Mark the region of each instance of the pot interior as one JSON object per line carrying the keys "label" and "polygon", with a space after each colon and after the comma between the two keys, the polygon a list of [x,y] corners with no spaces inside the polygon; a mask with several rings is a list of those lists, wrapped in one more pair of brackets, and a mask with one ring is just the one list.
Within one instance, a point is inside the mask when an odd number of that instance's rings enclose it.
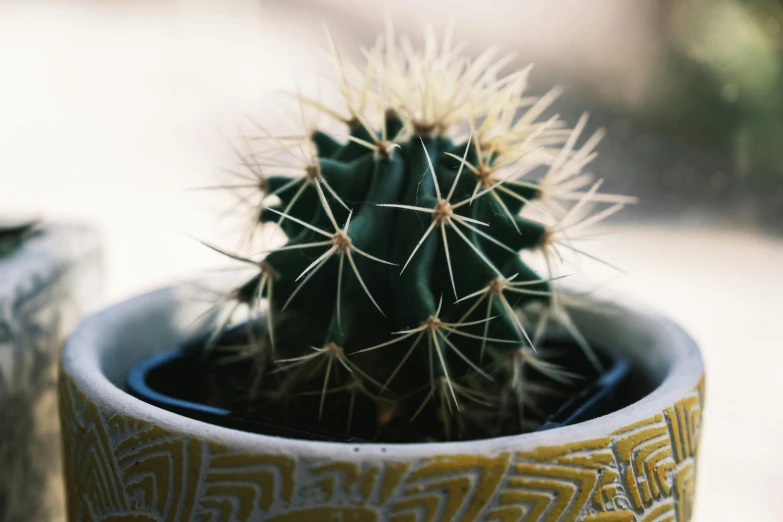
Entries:
{"label": "pot interior", "polygon": [[[251,360],[228,360],[218,348],[204,355],[203,349],[206,339],[202,337],[145,362],[133,369],[128,379],[128,391],[140,399],[173,412],[218,425],[255,433],[303,439],[354,442],[435,442],[445,440],[473,440],[550,429],[588,420],[617,411],[649,393],[655,385],[638,365],[634,364],[618,350],[597,350],[606,371],[598,375],[575,343],[562,340],[548,342],[547,352],[555,355],[549,360],[579,377],[568,383],[559,383],[546,389],[547,379],[533,370],[526,374],[526,382],[543,388],[529,410],[506,416],[503,420],[488,418],[494,430],[476,431],[457,425],[463,431],[452,431],[431,412],[412,420],[397,418],[389,421],[382,402],[347,391],[330,392],[328,401],[321,403],[321,393],[314,393],[288,401],[255,400],[248,390],[252,389],[256,371]],[[229,345],[233,336],[243,342],[244,327],[238,327],[226,335]],[[427,401],[427,390],[421,390],[422,400]]]}

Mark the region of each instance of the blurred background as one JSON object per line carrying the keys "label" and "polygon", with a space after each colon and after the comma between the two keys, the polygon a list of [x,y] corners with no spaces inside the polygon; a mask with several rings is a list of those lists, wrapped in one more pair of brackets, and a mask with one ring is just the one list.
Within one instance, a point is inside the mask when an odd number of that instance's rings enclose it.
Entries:
{"label": "blurred background", "polygon": [[236,163],[226,139],[247,114],[276,126],[280,118],[278,91],[314,82],[322,68],[323,22],[328,24],[346,56],[358,55],[359,45],[371,45],[387,14],[416,41],[424,24],[444,28],[451,19],[472,54],[496,44],[517,54],[517,66],[535,62],[531,92],[541,94],[557,83],[566,89],[556,109],[574,124],[582,110],[591,113],[589,127],[609,130],[592,170],[606,179],[605,190],[640,196],[641,201],[612,221],[613,234],[592,248],[629,272],[612,286],[669,314],[689,330],[703,348],[708,372],[706,417],[701,449],[695,522],[730,520],[783,521],[783,410],[777,401],[783,394],[779,373],[783,359],[777,325],[783,309],[783,52],[783,7],[775,1],[495,0],[483,2],[400,0],[392,2],[344,0],[92,0],[0,0],[0,208],[3,213],[20,212],[89,220],[102,225],[108,247],[107,301],[115,301],[224,262],[189,236],[226,238],[217,216],[221,198],[196,196],[186,188],[214,183],[221,168]]}

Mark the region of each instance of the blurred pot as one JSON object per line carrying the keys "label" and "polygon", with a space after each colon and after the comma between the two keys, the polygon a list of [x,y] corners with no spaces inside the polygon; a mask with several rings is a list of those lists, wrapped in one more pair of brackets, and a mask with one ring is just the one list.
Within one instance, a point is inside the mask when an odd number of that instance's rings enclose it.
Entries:
{"label": "blurred pot", "polygon": [[62,339],[83,312],[96,301],[101,279],[99,238],[94,230],[85,226],[50,224],[34,229],[19,222],[11,227],[0,227],[0,243],[4,246],[0,258],[0,522],[50,522],[64,519],[64,505],[56,391],[56,373]]}

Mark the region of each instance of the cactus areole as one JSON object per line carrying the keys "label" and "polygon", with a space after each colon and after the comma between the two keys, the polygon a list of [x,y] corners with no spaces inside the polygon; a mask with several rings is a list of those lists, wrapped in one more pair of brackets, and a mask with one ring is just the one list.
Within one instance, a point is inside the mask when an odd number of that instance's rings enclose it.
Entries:
{"label": "cactus areole", "polygon": [[[556,97],[556,89],[540,97],[524,95],[529,68],[502,77],[499,73],[510,61],[490,51],[468,61],[445,37],[442,44],[429,35],[421,52],[397,43],[392,31],[367,53],[364,71],[345,63],[332,43],[338,88],[346,109],[330,109],[324,101],[297,95],[304,133],[277,137],[262,129],[244,139],[239,176],[261,204],[253,210],[258,227],[269,225],[283,230],[286,243],[257,255],[238,253],[213,245],[207,245],[255,269],[253,276],[229,293],[229,305],[220,324],[201,349],[213,365],[210,380],[220,395],[246,413],[382,439],[403,440],[464,439],[529,431],[547,420],[543,405],[553,396],[581,389],[605,370],[601,360],[569,319],[568,307],[580,305],[579,298],[558,291],[559,279],[576,271],[567,265],[569,256],[591,258],[574,239],[633,199],[597,192],[602,182],[582,171],[592,160],[601,132],[580,140],[586,116],[570,129],[557,115],[541,118]],[[308,121],[312,114],[326,115],[344,127],[333,132]],[[554,325],[570,339],[556,351],[547,334]],[[245,327],[229,330],[241,305],[251,312]],[[550,355],[567,348],[571,355]]]}

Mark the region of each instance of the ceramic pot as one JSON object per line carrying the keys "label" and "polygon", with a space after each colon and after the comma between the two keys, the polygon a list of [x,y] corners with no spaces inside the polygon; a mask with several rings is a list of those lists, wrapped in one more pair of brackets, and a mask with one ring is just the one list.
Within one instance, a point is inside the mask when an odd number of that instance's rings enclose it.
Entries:
{"label": "ceramic pot", "polygon": [[0,257],[0,522],[48,522],[64,520],[64,505],[56,393],[56,373],[62,340],[79,316],[96,303],[101,286],[101,258],[98,237],[94,230],[83,226],[65,225],[46,225]]}
{"label": "ceramic pot", "polygon": [[123,390],[129,369],[186,341],[194,313],[174,289],[165,289],[119,304],[83,321],[65,344],[60,384],[69,520],[134,521],[403,522],[583,520],[593,522],[688,520],[692,511],[703,398],[703,370],[699,351],[691,339],[671,321],[644,309],[616,302],[573,312],[573,318],[590,340],[627,355],[656,384],[652,392],[626,408],[590,421],[536,433],[468,442],[421,444],[354,444],[295,440],[229,429],[187,418],[140,401]]}

